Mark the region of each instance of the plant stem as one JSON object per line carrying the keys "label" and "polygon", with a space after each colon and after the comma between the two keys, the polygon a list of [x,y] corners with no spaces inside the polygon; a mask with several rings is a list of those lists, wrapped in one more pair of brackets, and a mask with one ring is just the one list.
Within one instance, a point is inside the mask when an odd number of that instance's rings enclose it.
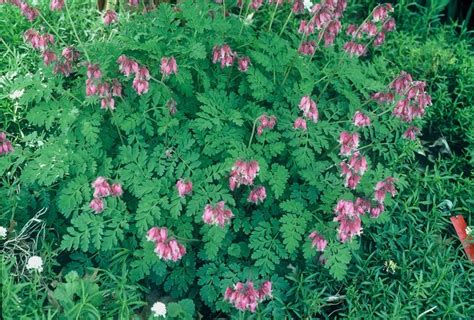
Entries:
{"label": "plant stem", "polygon": [[261,118],[259,117],[257,117],[254,122],[253,125],[253,127],[250,139],[248,144],[248,148],[250,148],[254,135],[257,121]]}
{"label": "plant stem", "polygon": [[281,30],[279,34],[279,36],[281,36],[283,32],[284,32],[289,21],[291,17],[293,12],[292,11],[291,9],[290,12]]}
{"label": "plant stem", "polygon": [[249,2],[247,6],[245,15],[242,22],[241,28],[239,33],[239,37],[240,36],[243,30],[245,22],[246,17],[247,18],[251,3],[251,0],[249,0]]}
{"label": "plant stem", "polygon": [[119,128],[117,124],[117,122],[115,118],[115,116],[113,112],[109,107],[108,109],[110,112],[113,119],[114,124],[117,130],[120,140],[122,144],[123,146],[124,144],[124,142]]}
{"label": "plant stem", "polygon": [[65,7],[66,13],[70,22],[74,33],[78,42],[81,46],[83,50],[87,60],[89,62],[91,61],[87,51],[84,45],[80,39],[76,30],[74,22],[72,20],[69,10],[68,5],[68,1],[65,1]]}
{"label": "plant stem", "polygon": [[39,12],[39,15],[40,17],[47,25],[52,31],[58,39],[62,42],[67,45],[67,44],[62,38],[57,31],[46,19],[42,14],[40,10]]}
{"label": "plant stem", "polygon": [[271,30],[272,25],[275,17],[278,6],[277,2],[275,0],[275,7],[271,17],[270,23],[268,28],[268,32],[272,31]]}

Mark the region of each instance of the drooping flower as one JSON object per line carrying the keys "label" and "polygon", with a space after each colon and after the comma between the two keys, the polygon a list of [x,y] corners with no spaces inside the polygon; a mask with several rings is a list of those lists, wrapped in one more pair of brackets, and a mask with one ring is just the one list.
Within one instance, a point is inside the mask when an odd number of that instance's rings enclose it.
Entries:
{"label": "drooping flower", "polygon": [[411,126],[404,132],[403,137],[410,140],[414,140],[416,139],[416,135],[419,134],[420,130],[419,128],[414,126]]}
{"label": "drooping flower", "polygon": [[292,9],[292,13],[296,15],[299,14],[303,14],[305,11],[305,9],[310,10],[310,9],[312,6],[313,5],[310,0],[294,0],[293,2]]}
{"label": "drooping flower", "polygon": [[362,23],[361,29],[360,27],[361,32],[365,33],[369,38],[374,37],[377,33],[377,26],[373,23],[369,21],[368,21],[363,24]]}
{"label": "drooping flower", "polygon": [[178,73],[178,69],[176,61],[174,57],[163,57],[161,60],[161,66],[160,68],[161,72],[164,76],[168,76],[172,74],[176,74]]}
{"label": "drooping flower", "polygon": [[318,119],[318,111],[317,107],[316,102],[312,100],[309,96],[303,96],[301,100],[300,101],[299,106],[300,110],[302,110],[305,117],[309,118],[311,120],[315,123],[317,123]]}
{"label": "drooping flower", "polygon": [[26,269],[31,270],[35,270],[38,272],[42,272],[43,270],[43,261],[41,257],[37,256],[33,256],[29,258],[26,265]]}
{"label": "drooping flower", "polygon": [[168,109],[170,114],[173,115],[177,112],[177,103],[174,99],[170,98],[167,102],[166,106],[167,106]]}
{"label": "drooping flower", "polygon": [[190,181],[185,182],[185,180],[181,179],[177,181],[176,186],[178,193],[180,197],[183,197],[188,194],[192,192],[192,190],[193,186],[191,181]]}
{"label": "drooping flower", "polygon": [[221,46],[216,45],[213,49],[213,59],[212,61],[215,65],[215,63],[220,62],[221,66],[221,68],[232,66],[233,62],[234,62],[234,58],[236,55],[227,44],[225,44]]}
{"label": "drooping flower", "polygon": [[166,317],[167,311],[166,305],[163,303],[159,301],[158,301],[154,303],[151,309],[152,312],[154,317]]}
{"label": "drooping flower", "polygon": [[314,231],[310,233],[309,237],[312,241],[312,246],[314,249],[315,247],[317,251],[322,252],[324,251],[328,243],[328,241],[321,235],[318,232]]}
{"label": "drooping flower", "polygon": [[103,17],[103,21],[106,26],[107,26],[113,23],[117,23],[118,21],[118,17],[117,13],[113,10],[107,10],[104,15]]}
{"label": "drooping flower", "polygon": [[211,225],[218,225],[224,227],[234,216],[230,209],[225,209],[225,202],[220,200],[215,206],[207,205],[206,206],[202,217],[204,222]]}
{"label": "drooping flower", "polygon": [[360,198],[358,197],[355,202],[354,207],[355,211],[359,213],[360,215],[364,215],[366,213],[370,212],[371,208],[372,209],[370,201],[366,200],[367,199]]}
{"label": "drooping flower", "polygon": [[257,129],[257,134],[260,136],[265,128],[273,129],[276,123],[276,117],[274,116],[268,116],[265,114],[263,114],[259,119],[260,124]]}
{"label": "drooping flower", "polygon": [[272,285],[270,281],[264,282],[260,288],[261,289],[256,289],[252,281],[247,281],[245,284],[240,282],[236,283],[233,288],[229,287],[226,290],[224,296],[224,300],[226,300],[233,304],[235,308],[242,311],[246,311],[255,312],[258,305],[261,302],[267,297],[271,297],[272,291]]}
{"label": "drooping flower", "polygon": [[44,51],[50,45],[54,44],[54,36],[50,34],[47,33],[41,34],[37,31],[34,29],[29,29],[24,33],[24,37],[25,41],[29,42],[32,47],[32,48],[37,49]]}
{"label": "drooping flower", "polygon": [[298,50],[298,52],[299,52],[304,55],[313,55],[315,52],[316,44],[317,43],[313,40],[309,41],[306,41],[302,42]]}
{"label": "drooping flower", "polygon": [[242,72],[247,72],[248,68],[250,64],[250,58],[246,56],[238,59],[238,70]]}
{"label": "drooping flower", "polygon": [[309,22],[306,20],[302,20],[300,21],[300,25],[298,31],[298,32],[306,35],[310,35],[310,34],[314,33],[315,26],[314,25],[311,20]]}
{"label": "drooping flower", "polygon": [[266,190],[264,186],[257,186],[251,191],[248,197],[247,201],[250,202],[257,204],[260,202],[263,202],[266,198]]}
{"label": "drooping flower", "polygon": [[112,96],[119,97],[123,96],[122,95],[122,86],[118,79],[113,79],[112,84]]}
{"label": "drooping flower", "polygon": [[72,65],[70,61],[60,62],[62,61],[57,61],[54,66],[53,71],[56,74],[60,73],[61,74],[67,77],[72,73]]}
{"label": "drooping flower", "polygon": [[372,15],[373,19],[371,19],[375,22],[384,21],[388,16],[389,12],[393,12],[393,7],[388,3],[379,5],[375,8],[374,9]]}
{"label": "drooping flower", "polygon": [[353,202],[345,200],[339,200],[336,206],[335,210],[336,216],[333,221],[339,221],[338,236],[343,243],[350,239],[357,235],[360,235],[362,230],[361,221],[359,213],[355,210]]}
{"label": "drooping flower", "polygon": [[262,6],[263,2],[263,0],[251,0],[251,6],[250,4],[251,8],[252,8],[256,11]]}
{"label": "drooping flower", "polygon": [[6,134],[7,133],[1,132],[0,133],[0,155],[5,155],[14,151],[14,150],[10,141],[7,139]]}
{"label": "drooping flower", "polygon": [[385,208],[383,204],[382,203],[378,203],[377,206],[370,208],[370,214],[372,218],[376,218],[380,216],[380,214],[384,212]]}
{"label": "drooping flower", "polygon": [[139,5],[139,0],[129,0],[129,5],[133,7],[134,7]]}
{"label": "drooping flower", "polygon": [[97,214],[102,212],[104,209],[104,203],[102,199],[100,198],[94,198],[90,203],[89,207]]}
{"label": "drooping flower", "polygon": [[379,104],[389,103],[393,102],[394,98],[393,94],[391,93],[378,92],[372,95],[372,99],[376,101]]}
{"label": "drooping flower", "polygon": [[168,232],[167,228],[152,227],[147,233],[147,240],[152,242],[155,244],[155,248],[154,252],[162,259],[166,261],[172,260],[176,262],[181,259],[186,252],[185,247],[173,238],[168,238]]}
{"label": "drooping flower", "polygon": [[343,49],[351,56],[362,56],[366,54],[366,51],[367,49],[365,45],[360,43],[357,43],[353,41],[348,41],[348,42],[344,44]]}
{"label": "drooping flower", "polygon": [[137,73],[139,70],[139,66],[137,62],[132,59],[131,59],[124,55],[122,55],[118,58],[117,62],[119,65],[119,70],[126,76],[128,76],[133,73]]}
{"label": "drooping flower", "polygon": [[254,180],[258,173],[260,169],[258,162],[254,160],[246,162],[246,161],[237,160],[232,168],[229,179],[229,186],[232,191],[237,188],[241,185],[252,185]]}
{"label": "drooping flower", "polygon": [[87,69],[87,75],[88,79],[100,79],[102,75],[102,73],[98,64],[88,64]]}
{"label": "drooping flower", "polygon": [[403,71],[401,71],[400,75],[391,83],[390,88],[394,90],[395,90],[396,93],[400,95],[404,95],[405,93],[410,87],[413,80],[411,75]]}
{"label": "drooping flower", "polygon": [[341,146],[340,153],[342,155],[349,155],[358,148],[359,144],[359,137],[358,133],[354,133],[352,134],[348,132],[344,131],[340,134],[339,142]]}
{"label": "drooping flower", "polygon": [[340,164],[342,171],[342,175],[345,176],[345,187],[347,187],[354,190],[360,181],[361,177],[365,172],[367,168],[367,163],[365,157],[360,155],[358,151],[356,151],[349,160],[348,162],[343,161]]}
{"label": "drooping flower", "polygon": [[52,0],[50,4],[50,9],[54,11],[54,10],[58,10],[59,11],[63,9],[64,5],[64,0]]}
{"label": "drooping flower", "polygon": [[374,46],[379,46],[383,44],[385,40],[385,34],[382,30],[381,32],[377,33],[374,41]]}
{"label": "drooping flower", "polygon": [[389,32],[395,30],[396,26],[396,22],[394,18],[390,18],[384,23],[382,27],[383,31],[385,31]]}
{"label": "drooping flower", "polygon": [[371,121],[369,117],[363,113],[359,111],[356,111],[355,115],[354,113],[353,121],[354,125],[358,127],[362,127],[369,126],[371,123]]}
{"label": "drooping flower", "polygon": [[392,197],[396,195],[397,192],[394,184],[395,180],[396,179],[392,177],[388,177],[382,181],[378,182],[375,187],[375,192],[374,194],[375,198],[379,203],[383,203],[387,192],[391,194]]}
{"label": "drooping flower", "polygon": [[72,62],[78,60],[78,59],[80,55],[79,53],[74,47],[70,46],[63,49],[62,54],[63,58],[67,61]]}
{"label": "drooping flower", "polygon": [[95,198],[106,197],[110,195],[111,193],[111,188],[109,184],[105,178],[100,176],[96,178],[96,180],[92,183],[92,187],[96,190],[94,190],[94,196]]}
{"label": "drooping flower", "polygon": [[119,197],[123,195],[123,192],[122,185],[118,183],[115,183],[111,185],[111,195],[117,197]]}
{"label": "drooping flower", "polygon": [[27,3],[23,2],[20,2],[20,7],[19,5],[22,14],[28,21],[32,22],[39,16],[39,12],[36,8],[30,7]]}
{"label": "drooping flower", "polygon": [[148,92],[149,86],[148,80],[150,79],[150,75],[148,69],[145,67],[139,67],[138,71],[136,73],[135,77],[133,81],[132,86],[134,88],[138,95],[141,95]]}
{"label": "drooping flower", "polygon": [[307,128],[306,120],[300,117],[298,117],[295,121],[293,127],[295,129],[303,129],[305,131]]}

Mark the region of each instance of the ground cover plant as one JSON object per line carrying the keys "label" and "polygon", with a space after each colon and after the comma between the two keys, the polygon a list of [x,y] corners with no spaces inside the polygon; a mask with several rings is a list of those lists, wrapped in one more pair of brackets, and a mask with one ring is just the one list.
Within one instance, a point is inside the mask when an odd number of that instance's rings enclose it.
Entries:
{"label": "ground cover plant", "polygon": [[[424,316],[462,318],[473,314],[473,269],[449,226],[449,214],[464,214],[472,226],[472,73],[471,44],[463,26],[440,26],[439,15],[446,5],[424,7],[402,2],[395,6],[389,3],[332,1],[311,2],[251,1],[183,1],[175,4],[127,1],[97,12],[90,3],[55,1],[41,5],[11,0],[2,2],[2,33],[0,147],[2,251],[2,311],[4,317],[79,319],[166,317],[172,319],[213,318],[415,318]],[[413,29],[420,20],[437,27]]]}

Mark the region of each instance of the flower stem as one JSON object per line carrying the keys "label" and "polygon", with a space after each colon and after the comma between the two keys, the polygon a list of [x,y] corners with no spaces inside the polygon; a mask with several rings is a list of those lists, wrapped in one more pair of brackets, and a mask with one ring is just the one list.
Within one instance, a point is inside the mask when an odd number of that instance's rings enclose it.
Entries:
{"label": "flower stem", "polygon": [[261,118],[259,117],[257,117],[254,122],[253,125],[251,136],[248,144],[248,148],[250,148],[254,135],[257,121]]}
{"label": "flower stem", "polygon": [[246,17],[247,18],[251,3],[251,0],[249,0],[249,2],[246,9],[246,12],[243,19],[241,27],[239,34],[239,36],[240,36],[243,30],[245,22]]}
{"label": "flower stem", "polygon": [[78,42],[81,46],[83,50],[87,60],[89,62],[91,61],[87,51],[86,48],[82,42],[79,37],[73,21],[72,20],[69,10],[68,5],[68,1],[65,1],[65,7],[66,13],[70,22],[74,33]]}
{"label": "flower stem", "polygon": [[278,6],[277,2],[275,0],[275,7],[271,17],[270,23],[268,28],[268,32],[272,31],[271,30],[272,25],[275,17]]}
{"label": "flower stem", "polygon": [[283,32],[284,32],[289,21],[291,17],[293,12],[292,11],[291,9],[290,12],[281,30],[279,34],[279,36],[281,36]]}

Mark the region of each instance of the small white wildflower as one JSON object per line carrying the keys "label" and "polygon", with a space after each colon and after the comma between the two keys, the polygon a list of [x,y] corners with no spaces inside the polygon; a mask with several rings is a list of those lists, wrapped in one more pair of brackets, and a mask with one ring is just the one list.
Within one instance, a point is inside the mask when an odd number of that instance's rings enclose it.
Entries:
{"label": "small white wildflower", "polygon": [[22,96],[23,96],[25,90],[23,89],[19,90],[16,90],[12,92],[9,96],[12,100],[20,98]]}
{"label": "small white wildflower", "polygon": [[5,227],[1,226],[0,227],[0,239],[5,239],[7,236],[7,229]]}
{"label": "small white wildflower", "polygon": [[472,227],[471,229],[468,225],[465,230],[465,231],[468,236],[472,236],[473,234],[473,232]]}
{"label": "small white wildflower", "polygon": [[41,257],[37,256],[33,256],[28,259],[28,261],[26,267],[29,270],[37,270],[38,272],[42,272],[43,270],[43,261]]}
{"label": "small white wildflower", "polygon": [[253,22],[253,20],[254,12],[250,13],[244,20],[244,24],[247,25],[247,26],[252,24]]}
{"label": "small white wildflower", "polygon": [[309,0],[304,0],[303,3],[304,8],[309,11],[311,11],[312,6],[313,8],[313,3]]}
{"label": "small white wildflower", "polygon": [[166,306],[164,303],[157,301],[159,302],[154,303],[151,309],[152,312],[155,317],[165,317],[167,312]]}

